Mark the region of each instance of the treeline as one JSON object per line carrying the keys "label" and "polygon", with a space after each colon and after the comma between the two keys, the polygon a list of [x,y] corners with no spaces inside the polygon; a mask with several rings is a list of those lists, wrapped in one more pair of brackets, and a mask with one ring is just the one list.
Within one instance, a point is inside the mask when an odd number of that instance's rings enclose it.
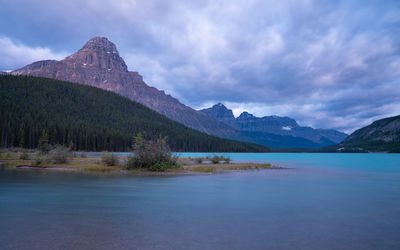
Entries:
{"label": "treeline", "polygon": [[400,140],[398,139],[395,140],[391,142],[387,142],[380,140],[373,141],[369,140],[363,141],[362,140],[358,141],[353,141],[350,143],[345,143],[347,144],[337,146],[337,148],[341,148],[341,151],[358,152],[383,152],[396,153],[400,153]]}
{"label": "treeline", "polygon": [[124,151],[129,150],[132,144],[132,138],[140,132],[148,139],[155,139],[161,136],[167,136],[169,146],[173,151],[214,152],[265,152],[270,150],[266,147],[254,144],[244,143],[208,135],[186,127],[181,124],[171,120],[144,106],[112,92],[84,85],[59,81],[52,79],[22,76],[1,75],[0,80],[0,147],[13,147],[36,148],[40,137],[45,133],[48,137],[50,144],[59,144],[67,146],[72,146],[74,150],[95,151]]}

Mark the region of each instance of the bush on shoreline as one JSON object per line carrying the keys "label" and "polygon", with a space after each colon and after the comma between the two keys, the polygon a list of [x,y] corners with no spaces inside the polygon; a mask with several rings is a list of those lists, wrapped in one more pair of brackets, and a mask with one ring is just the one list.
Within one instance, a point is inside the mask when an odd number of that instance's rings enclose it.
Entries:
{"label": "bush on shoreline", "polygon": [[48,151],[41,151],[38,153],[36,155],[32,160],[32,165],[37,166],[41,166],[46,163],[61,164],[68,163],[72,154],[71,155],[70,149],[60,145],[57,145],[52,147],[50,146],[46,146],[46,148],[50,150]]}
{"label": "bush on shoreline", "polygon": [[104,165],[109,166],[115,166],[119,164],[119,158],[115,154],[107,152],[103,152],[102,157],[101,155],[101,160]]}
{"label": "bush on shoreline", "polygon": [[32,160],[31,165],[36,166],[41,166],[45,163],[48,163],[48,161],[47,157],[42,156],[44,155],[37,154]]}
{"label": "bush on shoreline", "polygon": [[51,163],[57,164],[61,164],[66,163],[68,162],[71,155],[70,149],[60,145],[57,145],[50,150],[48,155]]}
{"label": "bush on shoreline", "polygon": [[209,158],[208,159],[214,164],[219,164],[222,160],[225,163],[230,163],[231,160],[230,157],[227,157],[215,155],[213,157]]}
{"label": "bush on shoreline", "polygon": [[129,158],[126,167],[128,169],[146,169],[152,171],[165,171],[170,168],[175,168],[179,167],[177,162],[177,158],[172,155],[171,151],[166,142],[166,138],[161,137],[157,140],[146,140],[140,132],[138,135],[134,137],[134,147],[133,145],[134,152],[134,156]]}
{"label": "bush on shoreline", "polygon": [[20,155],[19,159],[24,160],[29,160],[30,158],[29,154],[25,151],[23,151]]}

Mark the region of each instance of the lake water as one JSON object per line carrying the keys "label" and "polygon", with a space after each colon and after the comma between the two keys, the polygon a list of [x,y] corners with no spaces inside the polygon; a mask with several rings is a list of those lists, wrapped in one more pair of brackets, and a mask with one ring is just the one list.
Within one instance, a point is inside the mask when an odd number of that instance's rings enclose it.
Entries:
{"label": "lake water", "polygon": [[[0,249],[400,249],[400,154],[298,154],[269,153],[265,154],[228,154],[235,161],[267,162],[292,168],[288,169],[239,172],[220,174],[168,177],[135,177],[70,173],[40,170],[32,171],[0,171]],[[180,155],[186,157],[203,156],[207,154],[185,153]]]}

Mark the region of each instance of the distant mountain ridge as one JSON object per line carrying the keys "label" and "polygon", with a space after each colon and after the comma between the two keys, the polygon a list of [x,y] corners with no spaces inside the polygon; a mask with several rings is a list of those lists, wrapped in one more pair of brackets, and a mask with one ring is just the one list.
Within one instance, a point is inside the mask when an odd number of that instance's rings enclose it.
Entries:
{"label": "distant mountain ridge", "polygon": [[347,135],[336,130],[322,129],[314,129],[310,127],[301,127],[294,119],[287,117],[271,116],[257,117],[245,111],[236,118],[235,118],[232,111],[220,103],[219,103],[211,107],[200,111],[242,132],[245,131],[249,133],[254,132],[259,133],[263,133],[300,138],[322,145],[331,145],[339,143],[347,137]]}
{"label": "distant mountain ridge", "polygon": [[91,39],[80,49],[76,53],[71,55],[60,61],[52,60],[47,60],[35,62],[20,69],[10,72],[14,75],[28,75],[44,77],[90,85],[115,92],[130,99],[138,102],[168,117],[173,120],[180,122],[187,126],[206,133],[227,138],[236,138],[238,133],[234,129],[191,108],[181,103],[176,99],[153,87],[148,86],[137,72],[128,71],[127,66],[124,61],[120,56],[116,46],[105,37],[96,37]]}
{"label": "distant mountain ridge", "polygon": [[359,150],[361,151],[384,152],[400,152],[400,114],[399,116],[391,117],[375,121],[371,124],[365,127],[359,129],[354,132],[349,136],[341,143],[336,147],[340,150],[349,151],[355,151]]}

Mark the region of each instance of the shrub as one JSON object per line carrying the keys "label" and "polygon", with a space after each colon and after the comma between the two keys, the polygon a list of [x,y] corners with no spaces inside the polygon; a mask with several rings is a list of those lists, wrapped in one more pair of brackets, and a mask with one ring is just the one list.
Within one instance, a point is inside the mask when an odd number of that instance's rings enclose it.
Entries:
{"label": "shrub", "polygon": [[111,153],[111,154],[107,152],[103,152],[102,157],[101,155],[101,160],[104,165],[109,166],[115,166],[119,164],[119,160],[117,156],[115,154]]}
{"label": "shrub", "polygon": [[55,164],[59,164],[66,163],[69,161],[69,157],[71,156],[71,151],[70,153],[69,148],[64,147],[60,145],[56,145],[54,148],[49,151],[48,157],[50,162]]}
{"label": "shrub", "polygon": [[137,167],[136,158],[134,157],[128,157],[127,164],[126,162],[125,168],[130,169],[137,168],[136,165]]}
{"label": "shrub", "polygon": [[195,162],[199,164],[201,164],[203,162],[203,158],[195,158]]}
{"label": "shrub", "polygon": [[214,155],[214,156],[210,158],[211,162],[214,164],[218,164],[221,159],[222,158],[216,155]]}
{"label": "shrub", "polygon": [[221,162],[219,161],[223,161],[225,163],[230,163],[231,160],[229,156],[227,157],[220,156],[216,155],[212,156],[214,157],[208,158],[213,164],[217,164]]}
{"label": "shrub", "polygon": [[47,133],[43,132],[41,137],[40,138],[38,143],[38,147],[39,151],[43,154],[47,154],[50,150],[49,140],[48,137]]}
{"label": "shrub", "polygon": [[41,166],[46,163],[49,163],[49,160],[48,155],[43,155],[45,154],[38,153],[32,160],[31,164],[34,166]]}
{"label": "shrub", "polygon": [[154,164],[149,167],[149,170],[152,171],[162,171],[160,172],[168,170],[171,167],[165,162],[158,162]]}
{"label": "shrub", "polygon": [[19,158],[22,160],[29,160],[30,158],[28,153],[27,152],[23,152],[22,155],[21,153]]}
{"label": "shrub", "polygon": [[224,163],[230,163],[231,161],[230,157],[228,156],[229,157],[224,157],[223,159]]}
{"label": "shrub", "polygon": [[157,140],[145,140],[140,132],[134,139],[134,156],[129,158],[126,167],[128,169],[139,168],[146,169],[152,171],[165,171],[169,168],[173,168],[178,167],[177,158],[173,156],[166,142],[166,138],[161,137]]}

